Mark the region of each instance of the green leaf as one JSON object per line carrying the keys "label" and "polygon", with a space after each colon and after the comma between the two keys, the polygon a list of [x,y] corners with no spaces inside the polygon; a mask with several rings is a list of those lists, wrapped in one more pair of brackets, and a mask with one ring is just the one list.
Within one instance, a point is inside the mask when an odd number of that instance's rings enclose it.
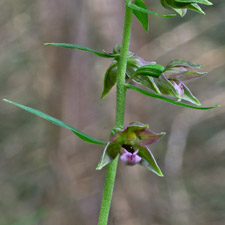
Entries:
{"label": "green leaf", "polygon": [[153,155],[151,151],[146,146],[144,147],[139,147],[139,151],[138,154],[142,159],[140,163],[140,165],[141,165],[154,173],[159,176],[163,177],[163,175]]}
{"label": "green leaf", "polygon": [[175,2],[182,3],[190,3],[190,4],[194,3],[208,5],[212,5],[214,4],[207,0],[175,0]]}
{"label": "green leaf", "polygon": [[220,105],[217,105],[209,107],[199,107],[190,105],[182,102],[178,102],[176,101],[163,96],[152,93],[139,88],[134,86],[130,84],[125,84],[125,86],[140,93],[145,95],[149,97],[156,98],[167,102],[173,104],[185,107],[201,110],[206,110],[220,107]]}
{"label": "green leaf", "polygon": [[101,57],[110,58],[114,58],[119,56],[119,54],[115,54],[109,53],[99,52],[83,46],[73,44],[61,43],[46,43],[43,45],[49,45],[59,47],[74,49],[82,50],[83,51],[87,51],[95,54]]}
{"label": "green leaf", "polygon": [[[146,32],[149,30],[148,15],[147,13],[141,12],[137,10],[133,10],[133,12],[136,17],[142,25]],[[135,5],[141,8],[146,9],[147,9],[144,1],[140,0],[136,0],[134,4]]]}
{"label": "green leaf", "polygon": [[94,144],[105,145],[106,143],[106,142],[101,141],[89,136],[86,134],[78,130],[63,122],[59,120],[44,113],[32,108],[22,105],[6,99],[4,99],[2,100],[8,103],[12,104],[28,112],[45,119],[57,125],[68,129],[75,133],[78,137],[87,142]]}
{"label": "green leaf", "polygon": [[176,16],[176,14],[172,14],[162,15],[158,13],[145,9],[134,4],[130,3],[126,4],[128,5],[128,7],[134,10],[139,11],[143,13],[146,13],[162,17],[169,18]]}
{"label": "green leaf", "polygon": [[116,82],[117,70],[118,62],[116,61],[113,63],[112,63],[106,71],[104,81],[104,88],[102,93],[101,98],[102,99],[106,96],[115,84]]}
{"label": "green leaf", "polygon": [[140,67],[136,70],[135,75],[143,75],[150,76],[158,78],[164,71],[165,69],[162,65],[156,64],[148,64],[150,65],[145,65]]}

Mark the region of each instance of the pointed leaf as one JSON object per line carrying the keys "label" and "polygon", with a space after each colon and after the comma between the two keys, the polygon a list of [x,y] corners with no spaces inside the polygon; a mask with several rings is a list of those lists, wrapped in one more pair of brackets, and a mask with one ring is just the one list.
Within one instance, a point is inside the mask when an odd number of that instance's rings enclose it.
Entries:
{"label": "pointed leaf", "polygon": [[149,150],[146,146],[144,147],[140,147],[139,150],[138,155],[141,156],[142,160],[141,159],[140,165],[141,165],[154,173],[159,176],[163,177],[163,175],[153,155],[150,150],[150,148]]}
{"label": "pointed leaf", "polygon": [[214,4],[207,0],[175,0],[175,2],[182,3],[191,3],[189,4],[193,3],[202,4],[208,5],[212,5]]}
{"label": "pointed leaf", "polygon": [[22,105],[6,99],[4,99],[2,100],[8,103],[12,104],[28,112],[45,119],[57,125],[68,129],[74,132],[78,137],[87,142],[94,144],[105,145],[106,143],[106,142],[101,141],[89,136],[86,134],[78,130],[63,122],[59,120],[44,113],[32,108]]}
{"label": "pointed leaf", "polygon": [[134,10],[135,10],[145,13],[151,14],[162,17],[169,18],[176,16],[176,14],[161,15],[161,14],[155,12],[145,9],[142,8],[134,4],[130,3],[128,3],[128,7]]}
{"label": "pointed leaf", "polygon": [[[136,17],[142,25],[146,32],[148,31],[149,27],[148,18],[148,14],[146,13],[141,12],[137,10],[133,10],[133,12]],[[134,4],[135,5],[144,9],[146,9],[146,6],[144,1],[140,0],[136,0]]]}
{"label": "pointed leaf", "polygon": [[143,75],[150,76],[158,78],[163,72],[165,69],[162,65],[156,64],[147,64],[149,65],[145,65],[140,67],[136,70],[135,75]]}
{"label": "pointed leaf", "polygon": [[95,54],[101,57],[110,58],[114,58],[119,56],[119,54],[115,54],[109,53],[99,52],[83,46],[73,44],[61,43],[46,43],[43,45],[49,45],[59,47],[74,49],[82,50],[83,51],[87,51]]}
{"label": "pointed leaf", "polygon": [[187,104],[182,102],[178,102],[176,101],[163,96],[152,93],[139,88],[134,86],[130,84],[125,84],[125,86],[140,93],[145,95],[149,97],[156,98],[167,102],[173,104],[185,107],[201,110],[206,110],[220,107],[220,105],[217,105],[209,107],[198,107]]}
{"label": "pointed leaf", "polygon": [[102,93],[101,98],[102,99],[106,96],[115,84],[116,83],[117,71],[117,67],[118,63],[117,61],[113,63],[112,63],[108,69],[107,70],[105,74],[104,83],[104,88]]}

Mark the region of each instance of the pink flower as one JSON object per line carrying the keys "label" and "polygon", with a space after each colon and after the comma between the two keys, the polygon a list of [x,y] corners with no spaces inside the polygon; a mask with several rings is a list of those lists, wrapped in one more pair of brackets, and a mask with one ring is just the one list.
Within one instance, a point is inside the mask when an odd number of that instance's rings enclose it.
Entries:
{"label": "pink flower", "polygon": [[141,161],[141,157],[137,155],[138,151],[137,149],[134,153],[133,151],[133,153],[129,152],[124,148],[123,147],[124,152],[123,153],[120,157],[121,160],[124,164],[132,166],[140,162]]}
{"label": "pink flower", "polygon": [[153,155],[150,150],[147,146],[156,142],[165,134],[164,132],[156,133],[150,130],[148,125],[137,122],[133,122],[121,129],[117,129],[112,136],[110,140],[107,144],[105,148],[101,159],[98,165],[97,170],[102,168],[113,160],[119,155],[122,162],[126,165],[132,166],[137,164],[141,165],[150,170],[159,176],[163,176],[163,175]]}

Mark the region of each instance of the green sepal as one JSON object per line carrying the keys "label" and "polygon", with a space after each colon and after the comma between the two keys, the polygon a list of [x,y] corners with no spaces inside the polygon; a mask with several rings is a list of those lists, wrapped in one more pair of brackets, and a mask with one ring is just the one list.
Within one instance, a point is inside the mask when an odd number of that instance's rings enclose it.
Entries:
{"label": "green sepal", "polygon": [[140,75],[151,76],[157,78],[163,73],[165,69],[162,65],[156,64],[148,64],[150,65],[145,65],[140,67],[136,70],[134,75]]}
{"label": "green sepal", "polygon": [[133,81],[137,82],[137,83],[141,84],[146,87],[154,91],[155,93],[160,94],[161,94],[161,93],[158,87],[155,83],[153,78],[152,77],[137,75],[134,78],[133,76]]}
{"label": "green sepal", "polygon": [[191,11],[196,11],[197,12],[205,15],[205,13],[198,4],[194,3],[189,5],[188,4],[187,9],[193,10]]}
{"label": "green sepal", "polygon": [[176,14],[170,14],[164,15],[148,10],[143,8],[131,3],[127,3],[128,7],[134,10],[139,11],[143,13],[146,13],[162,17],[169,18],[176,16]]}
{"label": "green sepal", "polygon": [[104,79],[104,88],[102,93],[101,98],[102,99],[106,96],[115,84],[116,83],[117,69],[118,62],[116,61],[112,63],[106,71]]}
{"label": "green sepal", "polygon": [[61,43],[46,43],[43,45],[49,45],[59,47],[65,48],[76,49],[84,51],[87,51],[95,54],[101,57],[108,58],[115,58],[119,56],[119,54],[107,53],[96,51],[86,47],[78,45],[73,44]]}
{"label": "green sepal", "polygon": [[192,4],[193,3],[201,4],[208,5],[213,5],[213,3],[207,0],[175,0],[175,2],[184,3]]}
{"label": "green sepal", "polygon": [[161,92],[164,94],[168,95],[168,94],[173,96],[179,99],[182,97],[180,95],[174,86],[171,82],[171,81],[166,78],[164,74],[162,74],[158,80],[157,80],[159,85],[158,86]]}
{"label": "green sepal", "polygon": [[168,68],[182,66],[187,67],[191,67],[200,69],[204,67],[204,65],[202,64],[195,64],[185,60],[181,59],[176,59],[171,61],[166,65],[166,69]]}
{"label": "green sepal", "polygon": [[170,68],[166,70],[165,69],[164,75],[171,80],[185,81],[194,79],[199,78],[206,75],[209,72],[200,72],[192,70],[189,70],[183,71],[178,67],[173,67],[175,68]]}
{"label": "green sepal", "polygon": [[116,135],[116,133],[124,128],[125,127],[121,126],[117,128],[113,128],[110,134],[110,140],[115,133]]}
{"label": "green sepal", "polygon": [[182,82],[181,82],[183,87],[184,93],[182,96],[182,100],[183,99],[197,105],[201,105],[200,101],[193,95],[186,85]]}
{"label": "green sepal", "polygon": [[139,151],[138,154],[142,159],[140,163],[140,165],[141,165],[154,173],[159,176],[163,177],[163,175],[153,155],[149,148],[148,149],[145,145],[144,147],[139,147]]}
{"label": "green sepal", "polygon": [[114,143],[108,142],[104,149],[103,153],[96,169],[96,170],[100,170],[105,166],[115,159],[116,157],[120,152],[120,150],[121,146],[116,143]]}
{"label": "green sepal", "polygon": [[185,11],[182,12],[181,9],[189,9],[197,12],[202,14],[206,14],[204,12],[198,4],[211,5],[213,4],[210,1],[206,0],[161,0],[161,3],[165,8],[174,10],[182,16],[185,14]]}
{"label": "green sepal", "polygon": [[187,9],[183,8],[185,9],[181,9],[171,8],[176,12],[182,17],[184,17],[186,15],[187,11]]}
{"label": "green sepal", "polygon": [[[149,31],[148,15],[147,13],[142,12],[138,10],[133,10],[133,13],[139,21],[147,33],[148,29]],[[144,9],[147,9],[146,6],[145,2],[141,0],[137,0],[134,2],[134,6],[135,5]]]}
{"label": "green sepal", "polygon": [[146,87],[154,91],[155,93],[160,94],[161,94],[160,90],[159,89],[155,83],[153,78],[148,76],[136,75],[135,74],[135,73],[138,68],[135,63],[132,62],[132,60],[128,60],[127,64],[127,68],[126,75],[133,81],[139,84],[141,84]]}
{"label": "green sepal", "polygon": [[100,140],[94,138],[78,130],[63,122],[55,118],[37,110],[20,104],[14,102],[6,99],[4,99],[2,100],[8,103],[12,104],[28,112],[45,119],[52,123],[70,130],[74,133],[81,139],[85,141],[93,144],[104,145],[107,143]]}
{"label": "green sepal", "polygon": [[190,105],[182,102],[178,102],[174,100],[168,98],[164,96],[158,95],[147,91],[134,86],[130,84],[125,84],[126,87],[136,91],[140,93],[149,97],[160,99],[160,100],[165,101],[169,103],[185,107],[195,109],[202,110],[206,110],[220,107],[220,105],[218,105],[207,107],[199,107]]}

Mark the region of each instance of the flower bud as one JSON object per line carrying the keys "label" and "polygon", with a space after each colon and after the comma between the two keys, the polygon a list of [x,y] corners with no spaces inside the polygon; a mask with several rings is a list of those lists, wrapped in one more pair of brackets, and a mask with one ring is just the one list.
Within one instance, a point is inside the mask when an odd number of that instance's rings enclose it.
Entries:
{"label": "flower bud", "polygon": [[195,11],[200,13],[205,14],[203,10],[202,10],[198,4],[211,5],[213,4],[210,1],[206,0],[160,0],[163,7],[168,8],[166,9],[171,9],[178,13],[180,16],[184,16],[186,14],[187,10],[187,9]]}

